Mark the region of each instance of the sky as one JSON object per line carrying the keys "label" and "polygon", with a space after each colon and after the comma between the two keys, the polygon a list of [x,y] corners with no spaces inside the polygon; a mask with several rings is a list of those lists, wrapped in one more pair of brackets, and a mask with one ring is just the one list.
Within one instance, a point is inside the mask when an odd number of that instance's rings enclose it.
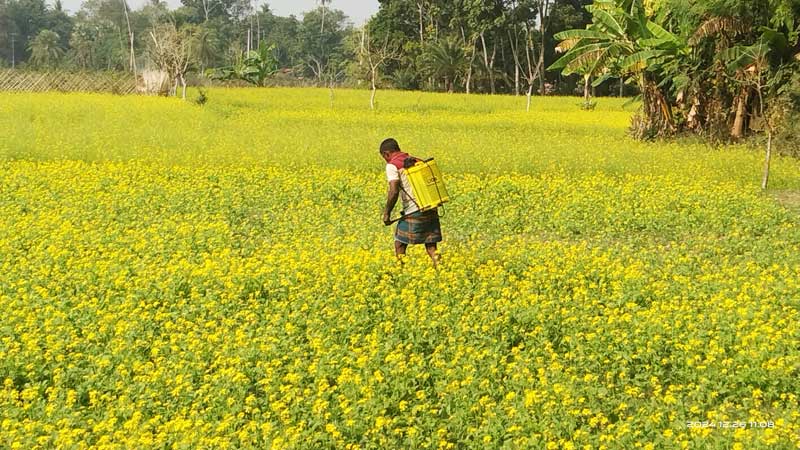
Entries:
{"label": "sky", "polygon": [[[378,11],[378,0],[332,0],[329,4],[333,8],[342,10],[350,19],[356,25],[361,25],[372,15]],[[287,16],[293,14],[299,17],[306,11],[313,9],[318,6],[318,0],[266,0],[275,15]],[[78,11],[83,0],[62,0],[63,7],[71,12]],[[131,7],[135,9],[146,3],[147,0],[128,0]],[[172,9],[180,5],[180,0],[166,0]],[[260,9],[265,0],[253,0],[255,5]]]}

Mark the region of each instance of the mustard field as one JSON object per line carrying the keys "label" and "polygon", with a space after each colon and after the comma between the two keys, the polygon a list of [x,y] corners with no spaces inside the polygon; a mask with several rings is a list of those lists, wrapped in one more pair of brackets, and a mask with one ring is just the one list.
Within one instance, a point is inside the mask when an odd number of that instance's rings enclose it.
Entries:
{"label": "mustard field", "polygon": [[[17,449],[735,449],[797,449],[800,437],[800,215],[759,191],[763,153],[743,147],[708,148],[698,143],[636,143],[625,136],[633,108],[616,99],[601,99],[595,111],[581,111],[575,98],[536,98],[526,114],[525,98],[378,92],[378,110],[369,111],[367,91],[296,89],[216,89],[204,107],[174,99],[74,94],[0,94],[0,383],[0,448]],[[394,259],[391,229],[380,222],[387,184],[377,145],[389,136],[415,156],[436,158],[452,198],[442,213],[442,264],[435,270],[422,247],[411,247],[403,266]],[[800,163],[780,158],[773,161],[770,186],[785,193],[800,189]]]}

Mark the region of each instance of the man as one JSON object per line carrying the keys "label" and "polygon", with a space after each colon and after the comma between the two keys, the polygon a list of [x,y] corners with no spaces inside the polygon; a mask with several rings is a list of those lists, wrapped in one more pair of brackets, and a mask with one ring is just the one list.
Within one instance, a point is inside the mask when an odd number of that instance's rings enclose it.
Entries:
{"label": "man", "polygon": [[401,261],[409,244],[425,244],[426,250],[434,265],[438,265],[437,243],[442,240],[438,211],[434,209],[420,212],[410,184],[403,170],[407,158],[416,159],[401,151],[396,139],[388,138],[381,143],[379,153],[386,162],[386,174],[389,185],[386,204],[383,214],[383,222],[387,225],[391,224],[390,215],[400,195],[402,202],[403,218],[398,221],[395,233],[395,249],[396,255]]}

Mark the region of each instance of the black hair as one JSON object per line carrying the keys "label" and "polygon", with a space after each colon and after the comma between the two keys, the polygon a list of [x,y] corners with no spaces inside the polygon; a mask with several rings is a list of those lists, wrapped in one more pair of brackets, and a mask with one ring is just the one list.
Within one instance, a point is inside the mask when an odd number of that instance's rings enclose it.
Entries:
{"label": "black hair", "polygon": [[381,143],[379,153],[389,153],[395,151],[401,151],[398,142],[392,138],[388,138]]}

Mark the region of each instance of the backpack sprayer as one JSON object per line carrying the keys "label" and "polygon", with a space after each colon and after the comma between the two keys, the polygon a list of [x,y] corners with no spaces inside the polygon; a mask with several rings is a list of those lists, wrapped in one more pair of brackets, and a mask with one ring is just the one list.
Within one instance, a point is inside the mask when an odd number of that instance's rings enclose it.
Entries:
{"label": "backpack sprayer", "polygon": [[[416,159],[412,164],[404,164],[404,169],[401,169],[408,179],[414,195],[408,195],[415,204],[420,212],[422,212],[434,209],[449,201],[449,196],[444,184],[441,172],[433,158],[429,158],[425,160]],[[401,216],[390,221],[387,225],[390,225],[406,217],[406,213],[402,213]],[[402,180],[399,186],[403,189]]]}

